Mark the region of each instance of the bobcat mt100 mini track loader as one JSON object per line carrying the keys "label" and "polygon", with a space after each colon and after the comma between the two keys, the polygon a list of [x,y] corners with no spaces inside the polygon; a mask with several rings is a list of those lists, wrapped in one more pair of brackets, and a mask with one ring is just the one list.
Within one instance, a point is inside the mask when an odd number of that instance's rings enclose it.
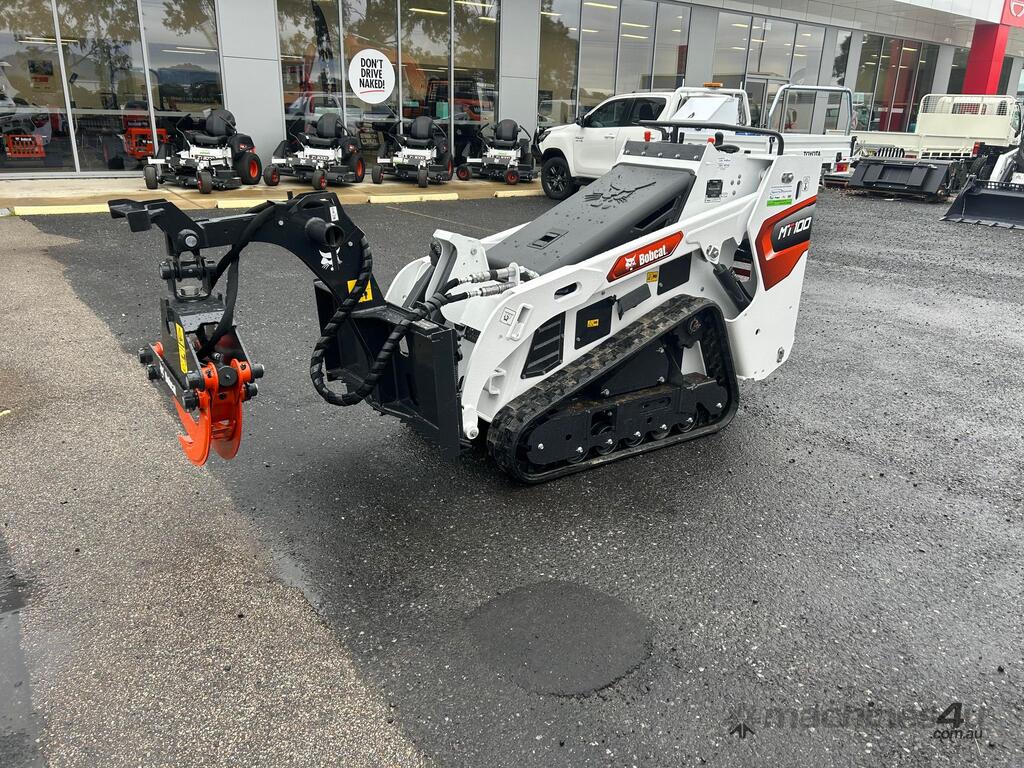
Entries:
{"label": "bobcat mt100 mini track loader", "polygon": [[[364,401],[411,424],[453,457],[473,442],[484,443],[498,465],[521,482],[541,481],[716,432],[737,412],[738,378],[763,379],[785,361],[792,349],[818,185],[819,158],[785,154],[783,137],[775,132],[771,153],[741,153],[719,132],[705,142],[687,143],[685,130],[709,127],[707,123],[649,123],[664,136],[662,142],[629,141],[613,171],[528,224],[481,239],[437,230],[427,255],[404,266],[384,295],[373,277],[371,247],[331,192],[313,192],[224,218],[194,219],[168,201],[110,201],[111,216],[127,218],[134,232],[158,226],[165,234],[168,257],[159,267],[170,291],[162,301],[161,339],[139,353],[151,377],[172,395],[187,434],[178,438],[193,463],[205,463],[211,449],[230,459],[239,448],[243,402],[256,395],[262,367],[252,363],[233,319],[240,253],[249,241],[272,243],[292,252],[314,273],[321,334],[313,349],[310,374],[316,391],[330,404],[349,405]],[[714,125],[712,129],[751,132],[749,127]],[[223,297],[214,288],[226,272],[227,289]],[[217,246],[230,246],[218,259],[206,254]],[[328,387],[331,380],[345,385],[343,393]]]}

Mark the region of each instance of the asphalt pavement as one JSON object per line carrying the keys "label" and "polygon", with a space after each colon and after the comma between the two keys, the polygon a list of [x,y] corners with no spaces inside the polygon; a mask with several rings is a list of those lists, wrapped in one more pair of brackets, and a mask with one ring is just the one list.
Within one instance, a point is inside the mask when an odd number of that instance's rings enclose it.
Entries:
{"label": "asphalt pavement", "polygon": [[[513,485],[480,453],[453,465],[407,428],[364,407],[331,408],[310,387],[307,361],[317,333],[310,274],[288,254],[253,245],[243,255],[237,321],[253,357],[268,368],[257,399],[248,405],[238,459],[192,468],[177,449],[175,420],[133,357],[157,331],[161,240],[99,215],[0,220],[5,295],[0,304],[0,406],[1,472],[10,485],[0,505],[14,575],[26,583],[20,643],[33,707],[23,728],[53,765],[181,764],[473,766],[1020,765],[1024,759],[1022,432],[1020,233],[939,222],[940,206],[823,193],[819,199],[796,342],[789,362],[766,382],[742,385],[740,411],[727,430],[707,438],[531,488]],[[526,221],[550,203],[528,198],[349,208],[370,241],[382,286],[404,263],[425,253],[435,227],[478,236]]]}

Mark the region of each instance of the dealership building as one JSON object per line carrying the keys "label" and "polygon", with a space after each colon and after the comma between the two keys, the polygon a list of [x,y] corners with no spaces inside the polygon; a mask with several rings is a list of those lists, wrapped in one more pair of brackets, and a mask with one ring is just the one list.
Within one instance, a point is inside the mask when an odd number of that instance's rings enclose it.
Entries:
{"label": "dealership building", "polygon": [[[762,114],[782,83],[841,86],[853,91],[853,129],[913,131],[918,103],[928,93],[1018,94],[1024,62],[1024,0],[778,0],[774,2],[642,0],[1,0],[0,11],[0,176],[105,175],[134,172],[155,142],[172,142],[191,116],[221,105],[232,111],[265,160],[286,134],[308,129],[325,112],[341,113],[372,153],[383,131],[400,129],[398,117],[431,116],[449,130],[513,118],[528,128],[570,121],[612,94],[714,82],[748,91],[754,115]],[[378,87],[360,87],[354,64],[379,58],[384,67],[363,71]]]}

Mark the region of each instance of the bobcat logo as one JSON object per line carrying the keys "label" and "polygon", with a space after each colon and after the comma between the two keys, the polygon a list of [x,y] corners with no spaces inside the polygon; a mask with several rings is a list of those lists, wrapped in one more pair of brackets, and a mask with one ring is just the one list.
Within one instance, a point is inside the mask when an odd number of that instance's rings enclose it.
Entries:
{"label": "bobcat logo", "polygon": [[636,257],[635,256],[631,257],[627,257],[625,260],[625,269],[632,270],[636,268]]}
{"label": "bobcat logo", "polygon": [[654,185],[655,181],[650,183],[630,189],[620,188],[612,184],[607,192],[595,192],[584,195],[584,199],[595,208],[607,209],[619,204],[626,202],[634,193],[640,190]]}
{"label": "bobcat logo", "polygon": [[1019,0],[1011,0],[1009,4],[1009,12],[1013,17],[1018,18],[1024,16],[1024,3]]}
{"label": "bobcat logo", "polygon": [[333,271],[334,267],[333,256],[331,252],[320,251],[321,259],[321,268],[324,269]]}

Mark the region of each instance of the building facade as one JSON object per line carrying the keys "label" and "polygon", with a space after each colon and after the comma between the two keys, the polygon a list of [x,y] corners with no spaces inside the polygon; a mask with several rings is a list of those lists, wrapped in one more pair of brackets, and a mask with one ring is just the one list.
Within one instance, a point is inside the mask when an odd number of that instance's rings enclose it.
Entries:
{"label": "building facade", "polygon": [[[748,90],[756,117],[783,83],[840,85],[853,91],[854,128],[912,131],[920,98],[931,92],[1018,94],[1024,54],[1024,0],[776,0],[772,2],[640,0],[3,0],[0,8],[0,175],[107,175],[135,171],[156,142],[173,142],[201,110],[223,106],[232,111],[265,160],[286,134],[308,129],[323,112],[342,113],[372,154],[384,131],[397,129],[398,119],[429,115],[457,134],[460,128],[512,117],[527,128],[570,121],[614,93],[716,82]],[[346,67],[356,52],[379,50],[395,70],[394,86],[377,105],[354,96]],[[796,104],[794,127],[820,127],[822,118]]]}

